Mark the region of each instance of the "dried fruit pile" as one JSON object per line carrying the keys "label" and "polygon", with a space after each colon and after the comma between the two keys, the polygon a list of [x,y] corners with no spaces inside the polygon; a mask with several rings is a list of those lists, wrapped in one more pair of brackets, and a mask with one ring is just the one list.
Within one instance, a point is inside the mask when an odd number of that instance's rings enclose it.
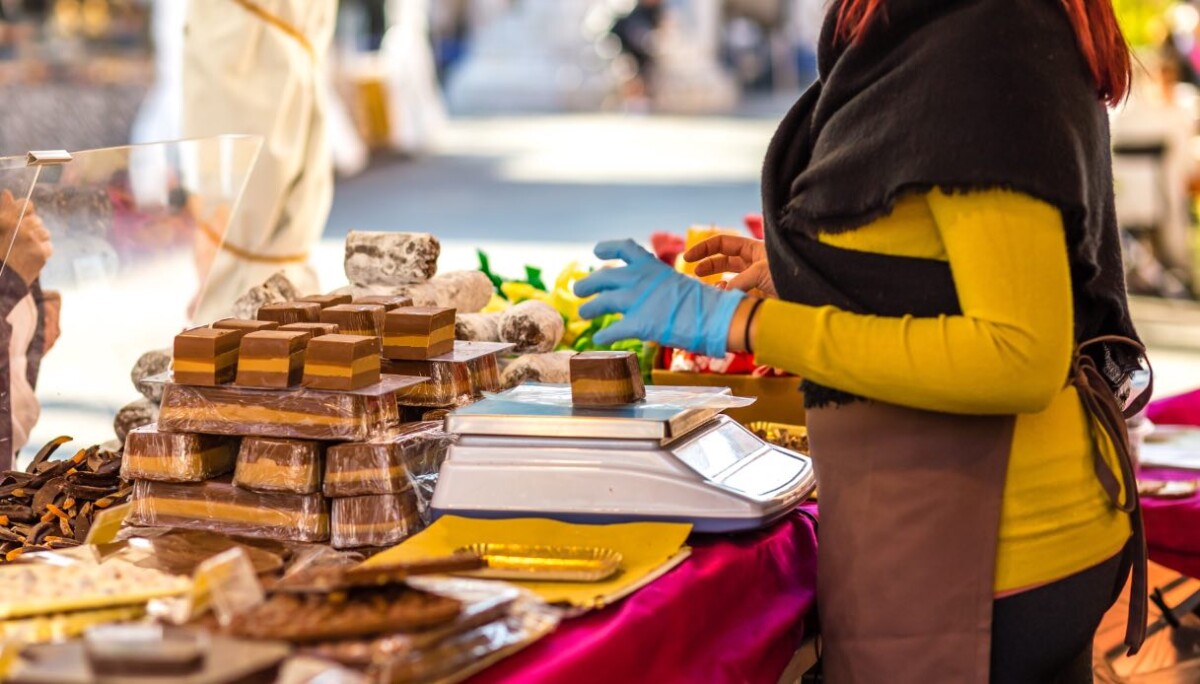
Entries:
{"label": "dried fruit pile", "polygon": [[5,471],[0,474],[0,563],[12,561],[26,551],[56,549],[80,545],[86,538],[96,512],[128,501],[133,486],[120,480],[121,455],[95,446],[80,451],[68,459],[51,461],[50,456],[63,444],[70,441],[70,437],[59,437],[43,447],[25,471]]}

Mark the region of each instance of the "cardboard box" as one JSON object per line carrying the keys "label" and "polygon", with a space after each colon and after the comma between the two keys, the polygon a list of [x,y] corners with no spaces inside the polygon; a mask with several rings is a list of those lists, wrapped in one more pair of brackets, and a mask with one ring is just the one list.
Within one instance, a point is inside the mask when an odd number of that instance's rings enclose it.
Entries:
{"label": "cardboard box", "polygon": [[744,424],[760,421],[797,425],[805,425],[805,412],[803,406],[803,397],[799,389],[801,381],[800,377],[756,377],[745,375],[700,374],[653,369],[652,374],[653,384],[660,385],[702,386],[729,387],[734,395],[757,398],[757,402],[747,407],[725,411],[728,415]]}

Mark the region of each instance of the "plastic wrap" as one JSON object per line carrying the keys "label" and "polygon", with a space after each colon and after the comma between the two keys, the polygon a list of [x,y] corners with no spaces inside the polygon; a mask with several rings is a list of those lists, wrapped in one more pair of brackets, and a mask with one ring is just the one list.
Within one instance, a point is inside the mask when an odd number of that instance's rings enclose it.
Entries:
{"label": "plastic wrap", "polygon": [[438,422],[411,423],[400,427],[388,435],[372,441],[334,445],[327,450],[324,490],[325,496],[333,498],[381,494],[392,494],[415,490],[424,511],[424,505],[431,497],[436,478],[451,441]]}
{"label": "plastic wrap", "polygon": [[134,525],[205,530],[225,534],[287,541],[320,542],[329,540],[330,524],[327,500],[319,494],[304,495],[254,492],[236,487],[227,478],[192,484],[186,484],[139,481],[135,483],[128,523]]}
{"label": "plastic wrap", "polygon": [[384,357],[399,360],[427,360],[452,352],[455,344],[455,310],[446,308],[426,307],[422,308],[410,307],[387,312],[382,340]]}
{"label": "plastic wrap", "polygon": [[479,357],[469,362],[473,388],[476,398],[481,397],[484,392],[497,392],[503,390],[498,354],[488,354]]}
{"label": "plastic wrap", "polygon": [[169,482],[198,482],[230,472],[234,467],[238,452],[239,440],[235,438],[185,433],[160,432],[155,425],[148,425],[131,431],[127,436],[120,477],[127,480],[151,480]]}
{"label": "plastic wrap", "polygon": [[[724,388],[653,386],[647,389],[645,401],[637,404],[638,409],[649,410],[664,408],[678,410],[701,409],[726,409],[741,408],[754,404],[755,398],[734,396]],[[574,406],[570,384],[527,383],[491,396],[509,402],[570,408]]]}
{"label": "plastic wrap", "polygon": [[258,437],[243,439],[232,481],[237,486],[255,491],[278,492],[289,492],[299,494],[308,494],[320,492],[324,466],[323,447],[319,442]]}
{"label": "plastic wrap", "polygon": [[398,409],[393,394],[404,383],[392,382],[378,384],[359,393],[301,389],[283,391],[229,386],[205,387],[168,384],[165,389],[158,427],[166,431],[333,441],[362,441],[383,433],[398,422]]}
{"label": "plastic wrap", "polygon": [[382,373],[427,378],[426,382],[412,386],[396,393],[397,400],[401,406],[429,407],[446,407],[471,399],[474,395],[469,364],[465,362],[443,361],[400,361],[386,359],[382,360]]}
{"label": "plastic wrap", "polygon": [[415,493],[411,490],[396,494],[362,496],[334,499],[332,511],[332,547],[339,549],[345,549],[365,547],[388,547],[398,543],[424,528]]}
{"label": "plastic wrap", "polygon": [[597,351],[580,353],[570,359],[571,391],[573,403],[578,406],[617,406],[629,404],[644,399],[646,394],[637,357],[631,352]]}
{"label": "plastic wrap", "polygon": [[433,235],[424,233],[353,231],[346,234],[344,271],[350,283],[357,285],[400,285],[426,281],[437,273],[437,263],[441,250],[439,240]]}

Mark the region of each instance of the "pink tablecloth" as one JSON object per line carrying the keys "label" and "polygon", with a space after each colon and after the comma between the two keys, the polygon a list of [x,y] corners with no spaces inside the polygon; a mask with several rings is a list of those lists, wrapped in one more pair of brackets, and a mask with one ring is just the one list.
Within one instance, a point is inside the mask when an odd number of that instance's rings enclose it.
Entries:
{"label": "pink tablecloth", "polygon": [[797,511],[765,531],[735,536],[696,536],[688,543],[694,548],[691,557],[663,577],[615,605],[563,623],[554,634],[475,677],[472,682],[536,684],[569,682],[577,684],[641,681],[722,683],[726,682],[777,682],[803,636],[806,623],[814,611],[816,575],[816,536],[812,521]]}
{"label": "pink tablecloth", "polygon": [[[1200,493],[1187,499],[1175,500],[1159,500],[1148,498],[1143,501],[1146,531],[1151,560],[1193,577],[1200,577]],[[1191,425],[1200,426],[1200,390],[1152,403],[1146,415],[1156,424]],[[1167,469],[1147,468],[1140,473],[1145,478],[1172,480],[1200,478],[1200,472]]]}

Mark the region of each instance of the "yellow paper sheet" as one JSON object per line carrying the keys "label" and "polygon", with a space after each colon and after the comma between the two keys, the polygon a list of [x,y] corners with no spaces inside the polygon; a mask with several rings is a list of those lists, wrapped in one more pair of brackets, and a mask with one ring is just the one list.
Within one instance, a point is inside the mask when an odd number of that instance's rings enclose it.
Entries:
{"label": "yellow paper sheet", "polygon": [[469,545],[480,543],[597,547],[611,549],[621,554],[622,560],[619,573],[611,579],[601,582],[582,583],[564,582],[513,582],[534,592],[550,603],[563,603],[582,608],[593,608],[611,603],[683,560],[689,551],[684,545],[692,525],[672,523],[633,523],[602,525],[578,525],[543,519],[480,520],[453,516],[443,516],[427,529],[395,547],[372,558],[365,565],[372,566],[447,555]]}

